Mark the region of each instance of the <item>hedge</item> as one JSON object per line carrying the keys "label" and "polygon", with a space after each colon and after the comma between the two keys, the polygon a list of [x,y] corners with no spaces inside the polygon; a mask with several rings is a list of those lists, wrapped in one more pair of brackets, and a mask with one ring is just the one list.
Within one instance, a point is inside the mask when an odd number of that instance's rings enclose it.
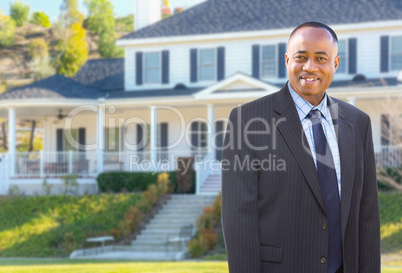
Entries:
{"label": "hedge", "polygon": [[[129,192],[133,192],[143,191],[147,189],[149,185],[156,183],[156,179],[161,172],[106,172],[98,175],[97,179],[98,187],[101,192],[112,192],[116,193],[125,191]],[[165,172],[169,174],[170,185],[169,186],[170,190],[174,193],[178,193],[177,186],[177,182],[176,178],[177,174],[176,171],[171,171],[169,172]],[[194,171],[193,176],[193,186],[186,193],[195,193],[195,178],[196,176]]]}

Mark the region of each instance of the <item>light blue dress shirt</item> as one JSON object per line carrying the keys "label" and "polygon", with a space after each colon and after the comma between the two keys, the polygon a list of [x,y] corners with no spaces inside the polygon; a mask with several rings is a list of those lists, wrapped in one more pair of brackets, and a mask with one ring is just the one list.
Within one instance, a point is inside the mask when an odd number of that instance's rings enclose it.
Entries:
{"label": "light blue dress shirt", "polygon": [[316,154],[311,120],[306,116],[311,110],[316,109],[321,112],[321,121],[324,132],[332,154],[336,172],[338,183],[338,188],[340,197],[341,195],[341,177],[340,158],[338,144],[335,130],[333,122],[329,108],[327,102],[327,94],[325,93],[324,97],[318,106],[314,106],[308,102],[292,89],[288,81],[288,88],[296,107],[299,117],[307,139],[316,167],[317,167],[316,158]]}

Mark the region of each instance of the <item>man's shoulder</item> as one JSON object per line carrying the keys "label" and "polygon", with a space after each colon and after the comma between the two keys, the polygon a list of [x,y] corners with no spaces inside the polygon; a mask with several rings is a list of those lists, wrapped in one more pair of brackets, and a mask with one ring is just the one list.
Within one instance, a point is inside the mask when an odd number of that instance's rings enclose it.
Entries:
{"label": "man's shoulder", "polygon": [[355,106],[349,103],[339,99],[333,98],[335,97],[330,97],[331,103],[332,104],[338,105],[340,109],[348,118],[348,119],[352,120],[356,119],[357,120],[365,119],[369,119],[369,115],[363,111],[359,109]]}
{"label": "man's shoulder", "polygon": [[243,113],[247,113],[251,115],[253,114],[253,113],[257,115],[262,112],[274,112],[275,105],[278,98],[278,95],[282,92],[286,92],[285,88],[282,88],[282,89],[254,100],[246,103],[234,108],[233,110],[237,111],[241,111]]}

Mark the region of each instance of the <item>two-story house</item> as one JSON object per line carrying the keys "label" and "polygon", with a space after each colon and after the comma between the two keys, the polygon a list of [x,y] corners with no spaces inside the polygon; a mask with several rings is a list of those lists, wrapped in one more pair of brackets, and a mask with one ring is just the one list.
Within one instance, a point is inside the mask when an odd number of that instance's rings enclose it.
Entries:
{"label": "two-story house", "polygon": [[[319,21],[329,25],[338,33],[340,66],[328,91],[330,95],[349,102],[369,114],[372,121],[374,142],[378,165],[401,165],[401,145],[402,82],[402,2],[395,0],[314,1],[284,0],[209,0],[160,22],[160,0],[136,0],[136,25],[139,29],[121,38],[116,43],[125,49],[125,59],[89,60],[72,80],[58,75],[0,94],[0,116],[9,119],[9,151],[0,164],[0,191],[4,193],[14,184],[28,192],[38,191],[44,177],[48,177],[48,182],[58,184],[60,175],[77,172],[81,185],[96,186],[95,178],[98,173],[114,170],[140,171],[171,170],[177,167],[178,158],[195,157],[194,167],[197,171],[197,193],[217,192],[220,184],[208,183],[209,179],[219,182],[221,150],[228,117],[232,108],[260,97],[277,91],[288,81],[284,59],[289,33],[299,24],[306,21]],[[15,121],[20,118],[38,119],[44,123],[44,149],[38,153],[17,153],[15,147],[16,130]]]}

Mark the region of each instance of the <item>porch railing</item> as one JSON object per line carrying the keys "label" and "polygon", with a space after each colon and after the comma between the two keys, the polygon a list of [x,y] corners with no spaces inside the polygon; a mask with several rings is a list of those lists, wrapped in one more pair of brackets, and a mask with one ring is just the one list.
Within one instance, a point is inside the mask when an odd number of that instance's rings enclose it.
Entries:
{"label": "porch railing", "polygon": [[95,176],[97,172],[96,165],[96,151],[78,152],[69,151],[65,152],[42,152],[18,153],[15,154],[14,167],[15,177],[23,178],[36,177],[58,177],[69,174],[76,174],[80,176]]}
{"label": "porch railing", "polygon": [[[40,178],[50,177],[48,178],[58,177],[69,174],[76,174],[81,177],[95,177],[98,173],[97,165],[98,157],[98,152],[94,151],[78,152],[79,151],[56,152],[48,152],[40,151],[42,152],[16,153],[14,157],[14,177],[19,178]],[[157,158],[152,158],[153,154],[149,151],[134,151],[130,152],[103,152],[103,172],[118,171],[172,171],[177,169],[177,163],[180,157],[193,157],[197,160],[201,160],[205,156],[205,152],[199,152],[196,154],[192,151],[159,151],[155,154]]]}
{"label": "porch railing", "polygon": [[[98,174],[97,165],[98,152],[94,151],[79,152],[75,151],[61,152],[42,152],[20,153],[16,153],[14,157],[14,177],[22,178],[41,177],[58,177],[68,174],[76,174],[81,177],[93,177]],[[118,152],[103,152],[103,172],[114,171],[169,171],[176,170],[179,158],[184,157],[194,157],[194,163],[193,168],[197,170],[197,180],[201,183],[197,183],[199,187],[210,172],[208,165],[204,161],[213,159],[213,153],[208,154],[204,151],[196,152],[189,150],[185,151],[159,151],[153,154],[149,151],[136,151],[120,153]],[[402,167],[402,147],[390,146],[384,146],[377,150],[376,155],[376,167]],[[156,156],[156,158],[151,157]]]}
{"label": "porch railing", "polygon": [[379,151],[379,152],[376,153],[376,167],[402,167],[402,146],[382,146]]}

